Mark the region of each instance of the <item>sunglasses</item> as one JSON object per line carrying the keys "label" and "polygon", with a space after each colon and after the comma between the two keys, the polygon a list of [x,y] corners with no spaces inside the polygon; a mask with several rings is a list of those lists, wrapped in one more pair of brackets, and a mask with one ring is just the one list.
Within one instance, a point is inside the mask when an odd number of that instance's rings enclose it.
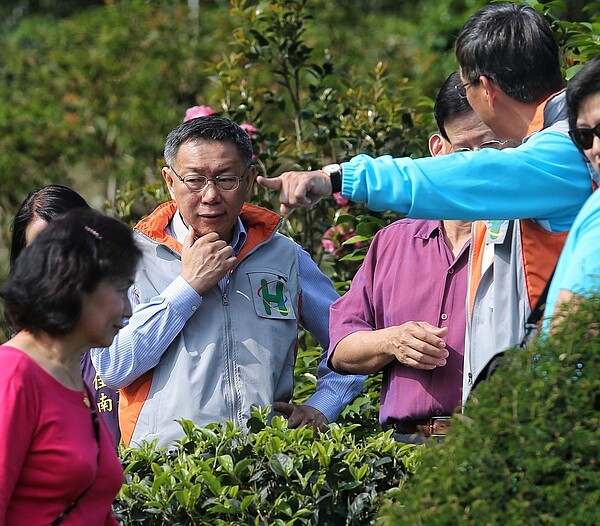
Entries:
{"label": "sunglasses", "polygon": [[600,138],[600,123],[592,128],[579,128],[573,129],[568,132],[574,143],[582,150],[586,150],[591,149],[594,141],[594,136]]}

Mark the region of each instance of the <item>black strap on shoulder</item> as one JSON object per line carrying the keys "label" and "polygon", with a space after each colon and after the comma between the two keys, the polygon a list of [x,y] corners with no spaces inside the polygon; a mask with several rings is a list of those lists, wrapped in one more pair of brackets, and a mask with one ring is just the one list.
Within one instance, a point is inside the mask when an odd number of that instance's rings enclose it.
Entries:
{"label": "black strap on shoulder", "polygon": [[536,332],[538,324],[542,318],[544,311],[548,293],[550,285],[554,275],[554,270],[553,270],[534,308],[531,312],[525,324],[525,334],[519,346],[523,348],[526,346],[529,340]]}
{"label": "black strap on shoulder", "polygon": [[505,351],[502,351],[491,358],[482,370],[477,376],[473,384],[471,391],[474,391],[477,386],[483,381],[487,380],[491,377],[495,370],[498,366],[501,360],[505,353]]}
{"label": "black strap on shoulder", "polygon": [[[548,292],[554,273],[553,271],[544,288],[534,308],[531,312],[525,324],[525,334],[519,345],[522,348],[526,347],[529,340],[535,333],[537,326],[543,315]],[[505,353],[505,350],[492,357],[475,379],[472,389],[473,390],[483,381],[487,380],[491,377]]]}
{"label": "black strap on shoulder", "polygon": [[[97,444],[97,466],[99,466],[100,460],[100,426],[99,417],[95,405],[95,399],[91,396],[87,386],[84,386],[90,403],[90,410],[95,437]],[[57,526],[63,522],[63,521],[71,512],[92,486],[93,482],[69,504],[65,509],[49,526]]]}

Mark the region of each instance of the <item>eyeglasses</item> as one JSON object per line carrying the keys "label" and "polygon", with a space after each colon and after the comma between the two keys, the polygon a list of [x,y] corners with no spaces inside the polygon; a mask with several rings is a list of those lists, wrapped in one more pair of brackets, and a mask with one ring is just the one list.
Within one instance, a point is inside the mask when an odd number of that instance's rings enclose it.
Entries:
{"label": "eyeglasses", "polygon": [[209,183],[213,183],[218,190],[223,191],[233,191],[239,188],[240,183],[245,177],[245,175],[250,165],[249,163],[240,177],[230,176],[221,176],[214,178],[208,178],[202,175],[192,175],[181,177],[172,166],[168,167],[184,185],[192,192],[199,192],[205,189]]}
{"label": "eyeglasses", "polygon": [[466,99],[467,97],[466,88],[471,85],[470,81],[465,83],[459,84],[454,86],[454,87],[458,93],[461,98]]}
{"label": "eyeglasses", "polygon": [[476,151],[488,148],[501,149],[508,145],[510,141],[506,140],[502,141],[498,140],[491,140],[485,142],[474,148],[462,147],[464,148],[453,148],[453,152],[461,152]]}
{"label": "eyeglasses", "polygon": [[600,123],[592,128],[578,128],[569,130],[569,134],[576,146],[583,150],[591,149],[593,145],[594,140],[594,136],[600,138]]}

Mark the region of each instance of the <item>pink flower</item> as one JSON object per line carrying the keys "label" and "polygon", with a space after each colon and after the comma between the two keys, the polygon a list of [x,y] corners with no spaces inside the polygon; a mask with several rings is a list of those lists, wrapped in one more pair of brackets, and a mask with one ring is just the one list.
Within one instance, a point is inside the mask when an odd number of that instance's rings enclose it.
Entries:
{"label": "pink flower", "polygon": [[338,251],[338,246],[340,243],[339,237],[343,232],[343,227],[339,226],[331,226],[324,234],[322,238],[321,243],[325,251],[334,254]]}
{"label": "pink flower", "polygon": [[339,206],[345,206],[349,204],[350,200],[346,198],[342,197],[341,193],[339,192],[333,194],[333,196],[336,202]]}
{"label": "pink flower", "polygon": [[252,139],[254,133],[256,133],[258,131],[253,125],[245,123],[242,123],[241,125],[240,123],[240,127],[246,131],[251,139]]}
{"label": "pink flower", "polygon": [[210,106],[200,105],[202,106],[194,106],[187,109],[185,115],[183,122],[186,122],[194,118],[207,116],[216,113]]}
{"label": "pink flower", "polygon": [[[347,224],[331,226],[324,234],[321,240],[321,245],[323,246],[324,250],[336,256],[342,256],[350,252],[350,249],[343,245],[343,243],[353,237],[354,237],[355,233],[354,229]],[[364,246],[364,242],[353,243],[354,248],[360,248]]]}
{"label": "pink flower", "polygon": [[325,251],[329,253],[335,253],[336,249],[335,243],[332,241],[328,239],[322,238],[321,243]]}

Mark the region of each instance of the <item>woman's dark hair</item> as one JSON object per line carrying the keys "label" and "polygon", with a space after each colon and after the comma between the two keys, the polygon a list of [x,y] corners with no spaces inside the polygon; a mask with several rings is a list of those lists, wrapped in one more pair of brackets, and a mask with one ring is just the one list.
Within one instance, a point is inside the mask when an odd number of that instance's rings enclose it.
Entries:
{"label": "woman's dark hair", "polygon": [[22,203],[13,220],[11,248],[10,255],[10,267],[12,268],[17,258],[26,245],[26,229],[37,217],[49,223],[57,216],[75,208],[82,207],[90,208],[87,202],[75,191],[65,186],[59,185],[49,185],[31,192]]}
{"label": "woman's dark hair", "polygon": [[581,105],[584,99],[591,95],[600,92],[600,54],[587,62],[573,77],[567,85],[566,94],[569,128],[573,129],[577,127],[576,124]]}
{"label": "woman's dark hair", "polygon": [[93,209],[80,207],[57,217],[40,233],[30,245],[24,248],[10,272],[2,294],[5,304],[5,316],[15,330],[27,329],[32,332],[44,331],[52,335],[61,335],[69,333],[80,319],[83,293],[92,293],[101,281],[113,279],[132,279],[141,254],[134,242],[131,229],[119,220],[111,218]]}

